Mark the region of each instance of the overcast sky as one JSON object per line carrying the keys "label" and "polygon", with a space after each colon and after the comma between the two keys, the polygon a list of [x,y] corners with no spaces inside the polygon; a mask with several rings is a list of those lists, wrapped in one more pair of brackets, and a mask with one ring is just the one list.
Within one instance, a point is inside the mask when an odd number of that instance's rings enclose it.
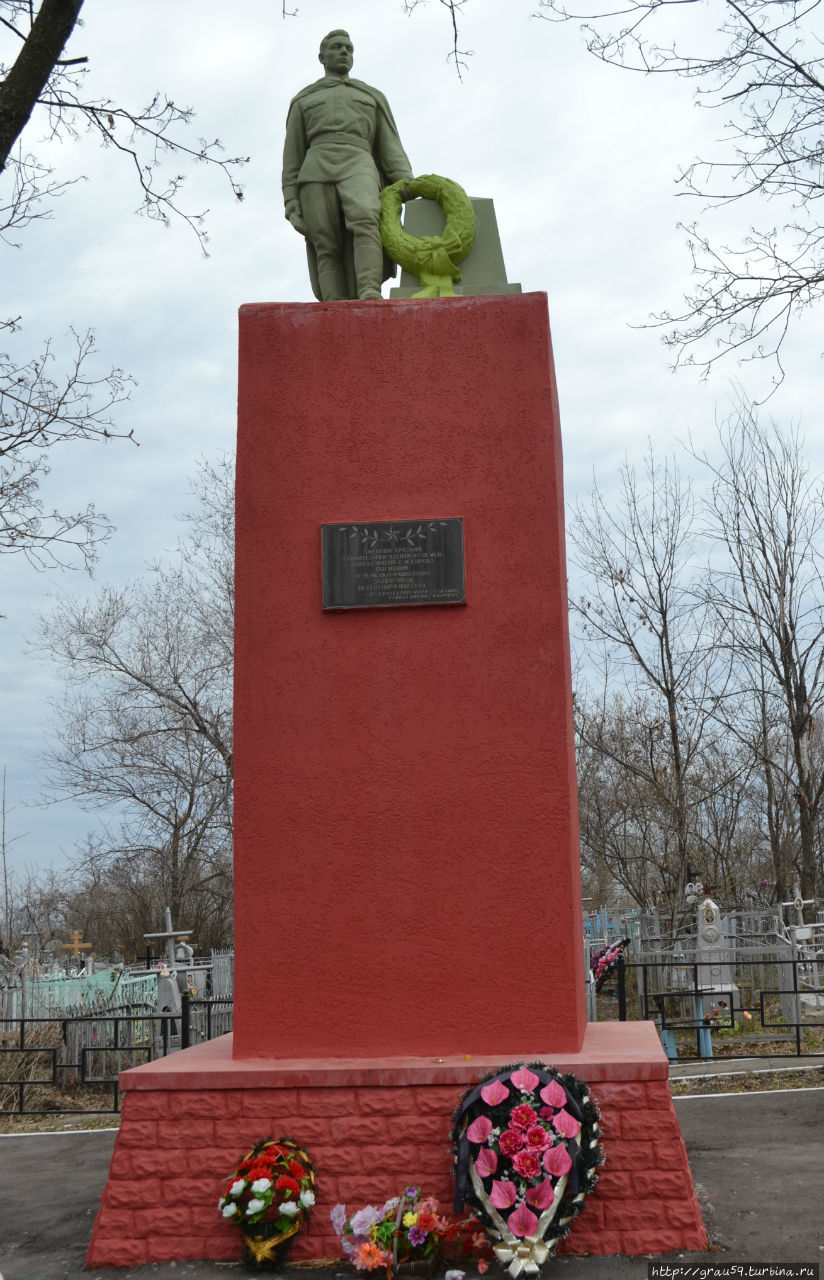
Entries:
{"label": "overcast sky", "polygon": [[[676,194],[674,180],[683,164],[714,149],[725,120],[694,107],[689,86],[676,79],[636,76],[603,66],[587,54],[579,31],[532,18],[532,0],[469,0],[462,19],[461,47],[472,51],[460,81],[447,57],[451,38],[447,12],[434,0],[405,17],[400,0],[306,0],[295,17],[282,18],[279,0],[249,0],[230,6],[209,0],[85,0],[84,27],[72,38],[69,55],[90,57],[89,93],[138,106],[159,89],[198,112],[191,137],[221,137],[229,154],[250,154],[242,206],[207,166],[189,172],[185,202],[193,212],[209,208],[209,259],[182,224],[166,230],[133,214],[141,198],[126,161],[86,139],[39,145],[46,123],[33,120],[25,140],[68,178],[86,175],[56,205],[53,219],[25,230],[20,251],[0,246],[0,315],[23,314],[21,335],[0,341],[23,359],[50,335],[61,341],[70,325],[97,332],[101,373],[115,363],[138,380],[131,402],[119,411],[119,426],[134,429],[140,448],[121,442],[71,445],[55,462],[48,498],[77,508],[93,500],[118,527],[91,582],[81,574],[39,575],[20,557],[2,557],[0,676],[3,704],[0,762],[7,765],[11,866],[59,864],[96,820],[73,806],[31,807],[39,794],[36,753],[48,732],[48,699],[57,692],[56,673],[26,654],[25,641],[52,593],[83,593],[134,578],[177,541],[176,514],[187,507],[186,484],[198,457],[234,448],[237,308],[251,301],[311,301],[302,241],[283,218],[280,173],[284,118],[291,95],[319,75],[318,41],[332,27],[346,26],[356,44],[353,74],[387,93],[414,171],[447,175],[475,196],[493,197],[510,281],[548,295],[561,408],[567,499],[586,492],[594,472],[607,488],[624,458],[640,462],[649,437],[662,453],[689,435],[711,447],[717,417],[727,415],[732,380],[754,397],[764,393],[768,373],[760,366],[721,366],[706,385],[689,369],[674,375],[657,332],[638,327],[657,309],[677,308],[689,280],[689,260],[677,222],[699,212]],[[819,423],[820,327],[813,313],[793,331],[786,355],[787,378],[766,410],[782,422],[800,421],[817,465],[822,464]],[[735,206],[718,215],[717,226],[735,240],[746,232],[745,210]],[[11,37],[0,36],[0,61],[12,57]],[[707,20],[706,11],[690,8],[690,22]]]}

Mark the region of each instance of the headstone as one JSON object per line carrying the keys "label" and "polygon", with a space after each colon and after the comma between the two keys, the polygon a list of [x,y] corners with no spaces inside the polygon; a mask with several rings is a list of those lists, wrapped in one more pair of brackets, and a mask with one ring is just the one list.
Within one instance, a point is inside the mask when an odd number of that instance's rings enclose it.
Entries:
{"label": "headstone", "polygon": [[703,883],[699,881],[689,881],[685,887],[685,901],[688,906],[694,906],[704,898],[705,892]]}
{"label": "headstone", "polygon": [[673,948],[672,986],[678,990],[691,990],[693,986],[691,971],[687,961],[681,941],[677,940]]}
{"label": "headstone", "polygon": [[795,926],[796,930],[805,926],[804,915],[804,907],[810,905],[814,905],[816,899],[803,899],[798,882],[794,885],[792,901],[781,903],[783,908],[792,909],[795,913]]}
{"label": "headstone", "polygon": [[211,955],[211,993],[213,997],[229,997],[233,995],[234,987],[234,950],[222,950],[218,951],[212,950]]}
{"label": "headstone", "polygon": [[157,985],[157,1012],[161,1014],[168,1014],[179,1015],[181,1011],[181,993],[175,976],[167,972],[166,977],[162,974],[158,976]]}
{"label": "headstone", "polygon": [[740,1008],[740,997],[734,981],[734,973],[724,935],[719,906],[707,896],[700,905],[697,912],[697,927],[698,933],[696,947],[697,975],[697,986],[702,993],[703,1017],[717,1009],[721,1010],[721,1018],[724,1023],[729,1023],[734,1008]]}

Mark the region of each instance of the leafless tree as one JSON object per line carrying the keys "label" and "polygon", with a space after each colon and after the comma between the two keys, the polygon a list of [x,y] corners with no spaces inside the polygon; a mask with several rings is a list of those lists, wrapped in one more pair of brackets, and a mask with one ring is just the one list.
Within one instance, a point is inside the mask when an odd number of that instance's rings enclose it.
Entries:
{"label": "leafless tree", "polygon": [[676,902],[679,861],[678,838],[673,824],[669,777],[669,753],[661,731],[663,726],[653,707],[639,699],[630,703],[619,692],[597,701],[588,690],[587,695],[575,694],[575,718],[582,864],[586,876],[600,885],[609,883],[642,907],[660,905],[671,916]]}
{"label": "leafless tree", "polygon": [[32,952],[36,955],[41,954],[46,943],[57,938],[67,937],[70,930],[78,926],[74,924],[70,904],[73,894],[71,879],[65,869],[27,867],[20,878],[15,922],[17,937],[21,938],[27,933],[33,940]]}
{"label": "leafless tree", "polygon": [[119,591],[105,590],[90,601],[63,600],[42,624],[40,646],[66,673],[66,690],[55,709],[55,736],[47,756],[51,794],[109,814],[104,830],[92,834],[74,870],[92,886],[101,880],[118,885],[133,915],[142,922],[168,905],[176,921],[185,916],[228,922],[231,897],[232,752],[231,701],[233,584],[231,576],[233,476],[230,458],[202,468],[196,487],[199,507],[188,519],[189,532],[172,567],[156,566],[148,580]]}
{"label": "leafless tree", "polygon": [[[729,848],[751,847],[751,855],[744,860],[751,868],[750,880],[769,881],[771,901],[782,902],[799,874],[798,810],[795,795],[792,745],[782,708],[776,702],[772,679],[763,661],[740,654],[725,622],[717,631],[717,644],[725,646],[730,656],[730,676],[723,694],[710,699],[711,714],[729,751],[737,754],[741,761],[741,795],[735,827],[725,826]],[[734,865],[741,868],[742,860],[733,858]],[[743,823],[743,833],[736,828]]]}
{"label": "leafless tree", "polygon": [[725,730],[705,735],[700,764],[696,768],[695,786],[694,835],[695,845],[694,874],[708,890],[729,906],[740,906],[748,893],[752,895],[769,867],[769,848],[764,829],[763,798],[759,787],[758,762],[752,751]]}
{"label": "leafless tree", "polygon": [[[590,52],[604,62],[648,75],[678,75],[696,81],[696,102],[724,114],[724,140],[719,155],[690,163],[680,175],[682,190],[713,206],[742,200],[755,206],[754,225],[739,245],[718,245],[696,222],[686,226],[696,282],[682,311],[657,316],[677,360],[709,366],[731,352],[745,358],[775,357],[780,377],[780,348],[793,316],[819,300],[824,290],[824,239],[817,213],[824,186],[824,60],[821,43],[821,0],[710,0],[708,7],[702,0],[624,0],[616,7],[589,0],[570,6],[563,0],[539,0],[541,16],[555,21],[580,20]],[[697,20],[708,9],[716,29],[714,39]]]}
{"label": "leafless tree", "polygon": [[[774,799],[782,778],[791,778],[795,798],[803,897],[815,896],[817,878],[816,833],[824,797],[824,776],[812,747],[824,708],[824,573],[821,566],[824,547],[824,483],[810,473],[798,433],[760,422],[754,409],[742,403],[736,416],[723,428],[721,462],[715,463],[705,454],[701,459],[713,478],[708,508],[711,529],[725,556],[711,561],[707,600],[718,621],[718,640],[735,658],[735,698],[748,697],[757,708],[760,731],[752,745],[760,745],[765,785]],[[783,734],[790,749],[785,765],[780,748]]]}
{"label": "leafless tree", "polygon": [[22,837],[22,833],[18,832],[12,835],[9,829],[8,819],[10,812],[6,795],[6,766],[3,764],[0,785],[0,878],[3,897],[3,907],[0,919],[0,955],[12,956],[19,940],[15,934],[14,924],[16,912],[17,890],[16,876],[10,865],[9,854],[12,847]]}
{"label": "leafless tree", "polygon": [[[607,502],[595,485],[588,506],[578,504],[569,529],[573,560],[585,575],[585,593],[573,603],[573,617],[577,619],[582,669],[597,670],[598,695],[580,685],[577,694],[579,743],[600,756],[604,767],[619,770],[633,829],[641,834],[636,863],[658,862],[658,880],[668,909],[675,918],[682,909],[691,853],[697,771],[709,724],[706,695],[716,661],[708,637],[709,610],[700,604],[697,589],[695,510],[692,494],[674,462],[658,463],[650,447],[642,475],[627,463],[621,469],[617,496]],[[639,816],[644,806],[655,815],[653,821]],[[652,881],[645,871],[644,893]]]}
{"label": "leafless tree", "polygon": [[[467,58],[471,56],[471,51],[459,48],[460,32],[460,16],[469,0],[438,0],[439,4],[446,10],[451,29],[451,48],[448,57],[453,64],[460,80],[467,65]],[[404,0],[403,9],[407,15],[411,15],[426,0]]]}

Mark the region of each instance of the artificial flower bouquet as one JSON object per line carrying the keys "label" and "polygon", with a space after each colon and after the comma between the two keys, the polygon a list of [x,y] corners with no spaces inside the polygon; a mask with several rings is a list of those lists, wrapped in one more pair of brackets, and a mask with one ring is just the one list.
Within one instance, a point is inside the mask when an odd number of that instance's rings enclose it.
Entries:
{"label": "artificial flower bouquet", "polygon": [[439,1216],[439,1204],[433,1197],[423,1197],[418,1186],[406,1186],[402,1196],[388,1199],[382,1207],[367,1205],[348,1217],[344,1204],[336,1204],[330,1213],[333,1228],[340,1238],[343,1251],[356,1269],[364,1271],[392,1267],[401,1262],[416,1262],[436,1259],[438,1249],[439,1232],[447,1226],[446,1221]]}
{"label": "artificial flower bouquet", "polygon": [[609,944],[593,954],[590,961],[590,967],[595,983],[596,992],[600,992],[605,982],[615,971],[619,961],[623,956],[625,948],[630,945],[631,939],[625,938],[617,942]]}
{"label": "artificial flower bouquet", "polygon": [[461,1264],[470,1259],[476,1263],[479,1274],[484,1275],[489,1267],[489,1262],[494,1256],[482,1222],[474,1211],[464,1211],[460,1216],[450,1215],[445,1228],[439,1234],[439,1242],[442,1261],[448,1265]]}
{"label": "artificial flower bouquet", "polygon": [[488,1252],[485,1234],[475,1214],[465,1214],[459,1218],[442,1215],[437,1198],[422,1195],[420,1186],[407,1186],[401,1196],[388,1199],[382,1207],[368,1205],[348,1217],[344,1204],[337,1204],[330,1213],[333,1228],[340,1238],[343,1251],[356,1270],[365,1271],[386,1268],[389,1274],[397,1268],[413,1271],[426,1271],[434,1268],[442,1252],[450,1257],[478,1256]]}
{"label": "artificial flower bouquet", "polygon": [[304,1224],[315,1202],[315,1172],[306,1151],[291,1139],[284,1137],[277,1140],[268,1137],[255,1145],[228,1179],[228,1192],[219,1198],[218,1209],[224,1219],[239,1226],[244,1235],[244,1262],[252,1269],[274,1269],[283,1262],[289,1243]]}

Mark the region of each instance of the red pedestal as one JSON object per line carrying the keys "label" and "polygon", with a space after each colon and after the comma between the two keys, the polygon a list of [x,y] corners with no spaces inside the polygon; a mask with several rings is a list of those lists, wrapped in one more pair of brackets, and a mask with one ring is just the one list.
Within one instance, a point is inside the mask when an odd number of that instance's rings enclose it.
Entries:
{"label": "red pedestal", "polygon": [[[608,1165],[563,1250],[599,1254],[701,1249],[707,1243],[666,1079],[668,1066],[652,1024],[586,1025],[558,415],[545,298],[529,295],[418,302],[251,306],[241,311],[237,537],[236,832],[235,1035],[122,1074],[123,1120],[87,1260],[90,1266],[123,1266],[177,1259],[238,1259],[241,1241],[215,1208],[231,1169],[254,1141],[287,1133],[308,1146],[318,1169],[318,1201],[308,1234],[297,1237],[295,1257],[336,1255],[328,1214],[333,1203],[381,1203],[411,1182],[451,1201],[447,1136],[460,1093],[486,1069],[538,1059],[587,1081],[601,1110]],[[449,516],[464,520],[467,605],[322,612],[320,525]]]}
{"label": "red pedestal", "polygon": [[[260,305],[241,308],[237,509],[235,1055],[242,1057],[522,1054],[525,1045],[573,1051],[581,1045],[585,1022],[579,858],[567,622],[560,434],[545,296],[533,295],[414,302]],[[453,517],[464,520],[467,605],[323,612],[321,600],[320,524]]]}

